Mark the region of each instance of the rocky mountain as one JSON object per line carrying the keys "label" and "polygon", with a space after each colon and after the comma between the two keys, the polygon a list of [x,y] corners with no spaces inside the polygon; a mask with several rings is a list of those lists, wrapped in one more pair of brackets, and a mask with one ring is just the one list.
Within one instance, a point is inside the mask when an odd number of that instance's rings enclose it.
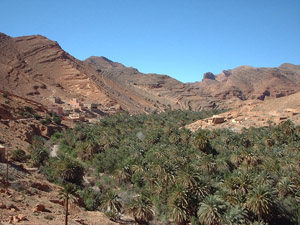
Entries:
{"label": "rocky mountain", "polygon": [[104,57],[91,57],[83,61],[78,60],[63,50],[58,43],[39,35],[12,38],[0,32],[0,89],[20,96],[29,98],[45,105],[51,104],[53,97],[59,96],[66,105],[73,97],[85,102],[94,102],[100,104],[98,109],[108,113],[115,112],[123,109],[133,113],[148,113],[154,110],[161,111],[168,109],[187,109],[198,110],[212,108],[231,108],[239,105],[247,99],[255,99],[264,100],[268,98],[276,98],[292,94],[300,91],[300,66],[289,64],[284,64],[277,68],[256,68],[245,66],[230,70],[224,70],[221,74],[215,75],[211,73],[205,73],[202,81],[194,83],[182,83],[166,75],[148,74],[141,73],[136,69],[112,61]]}
{"label": "rocky mountain", "polygon": [[220,74],[215,76],[213,73],[205,73],[202,82],[192,84],[193,88],[198,88],[203,91],[209,93],[213,96],[219,99],[229,99],[235,96],[242,100],[255,99],[263,100],[266,98],[277,98],[289,95],[298,92],[300,89],[300,66],[298,66],[286,63],[276,68],[256,68],[248,66],[243,66],[230,70],[225,70]]}

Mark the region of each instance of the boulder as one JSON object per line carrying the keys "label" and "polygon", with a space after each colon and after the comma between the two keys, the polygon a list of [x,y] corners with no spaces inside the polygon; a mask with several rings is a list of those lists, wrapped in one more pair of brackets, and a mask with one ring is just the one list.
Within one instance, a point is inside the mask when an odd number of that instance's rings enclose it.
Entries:
{"label": "boulder", "polygon": [[35,182],[31,184],[31,187],[38,189],[42,191],[47,192],[51,191],[51,190],[50,186],[46,184],[42,184],[37,182]]}
{"label": "boulder", "polygon": [[17,216],[20,221],[24,221],[27,220],[26,216],[24,214],[20,214]]}
{"label": "boulder", "polygon": [[46,211],[46,209],[45,205],[41,204],[37,204],[33,209],[33,212],[42,212]]}

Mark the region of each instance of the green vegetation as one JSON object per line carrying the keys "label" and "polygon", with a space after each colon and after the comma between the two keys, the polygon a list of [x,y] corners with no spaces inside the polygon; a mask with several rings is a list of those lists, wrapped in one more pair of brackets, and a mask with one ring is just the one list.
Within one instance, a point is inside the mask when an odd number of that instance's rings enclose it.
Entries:
{"label": "green vegetation", "polygon": [[40,120],[42,118],[39,114],[35,114],[33,115],[36,120]]}
{"label": "green vegetation", "polygon": [[60,116],[54,115],[52,119],[54,123],[58,124],[59,125],[60,125],[62,120]]}
{"label": "green vegetation", "polygon": [[9,100],[5,100],[5,104],[9,104],[11,102]]}
{"label": "green vegetation", "polygon": [[32,111],[32,108],[28,106],[24,106],[25,111],[29,113],[33,112]]}
{"label": "green vegetation", "polygon": [[[32,156],[50,180],[60,184],[71,183],[75,184],[88,209],[95,210],[101,210],[114,220],[118,220],[120,213],[131,214],[138,224],[146,224],[153,220],[165,225],[169,221],[180,225],[189,223],[198,224],[298,224],[300,219],[300,128],[288,121],[278,126],[266,128],[256,128],[244,129],[240,134],[227,129],[219,130],[199,130],[194,133],[182,127],[198,119],[212,116],[213,112],[170,111],[165,113],[157,114],[131,116],[127,113],[106,117],[94,125],[78,124],[73,130],[66,130],[61,133],[56,133],[49,142],[38,140],[31,146]],[[59,144],[59,150],[55,158],[33,156],[40,152],[48,151],[49,144]],[[90,181],[83,183],[83,175],[88,176]]]}
{"label": "green vegetation", "polygon": [[23,162],[27,160],[29,157],[30,159],[30,157],[26,155],[25,151],[24,151],[20,149],[15,149],[17,150],[13,150],[11,153],[11,159],[14,161]]}
{"label": "green vegetation", "polygon": [[52,122],[51,118],[47,117],[45,119],[41,120],[40,121],[41,124],[46,125],[51,123]]}
{"label": "green vegetation", "polygon": [[2,95],[4,98],[8,98],[8,97],[7,93],[3,93]]}

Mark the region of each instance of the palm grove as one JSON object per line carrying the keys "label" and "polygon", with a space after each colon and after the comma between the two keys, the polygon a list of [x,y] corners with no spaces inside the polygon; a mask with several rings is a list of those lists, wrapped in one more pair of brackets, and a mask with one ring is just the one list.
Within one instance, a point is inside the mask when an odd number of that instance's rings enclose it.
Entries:
{"label": "palm grove", "polygon": [[[210,116],[217,111],[192,112],[188,111],[170,111],[162,114],[138,115],[132,116],[127,113],[106,117],[96,124],[90,125],[79,124],[74,128],[53,135],[48,142],[37,137],[30,146],[31,156],[30,162],[41,168],[50,181],[63,185],[71,183],[76,187],[77,196],[83,199],[87,210],[101,210],[113,220],[119,220],[122,214],[131,215],[137,224],[166,224],[170,222],[181,225],[189,223],[214,225],[219,224],[299,224],[300,198],[300,128],[288,121],[277,126],[245,129],[238,133],[227,129],[199,130],[194,133],[184,128],[185,125],[201,118]],[[59,145],[59,150],[56,157],[48,157],[52,145]]]}

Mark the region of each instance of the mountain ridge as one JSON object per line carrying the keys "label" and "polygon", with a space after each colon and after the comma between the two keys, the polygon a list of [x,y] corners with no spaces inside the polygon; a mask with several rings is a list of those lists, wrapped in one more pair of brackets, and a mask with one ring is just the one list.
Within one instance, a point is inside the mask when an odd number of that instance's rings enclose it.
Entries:
{"label": "mountain ridge", "polygon": [[40,35],[25,36],[12,38],[1,32],[0,37],[0,76],[1,80],[0,89],[8,91],[21,96],[30,98],[46,105],[51,104],[51,97],[60,96],[66,104],[71,98],[77,98],[85,102],[95,102],[99,104],[99,109],[108,113],[126,110],[132,113],[149,113],[155,111],[161,112],[169,109],[198,110],[215,108],[224,109],[234,107],[245,100],[254,99],[262,100],[286,96],[300,91],[300,66],[288,63],[284,63],[278,67],[272,68],[263,67],[259,68],[248,66],[241,66],[233,69],[225,70],[220,74],[206,73],[201,82],[183,83],[167,75],[161,75],[152,73],[146,74],[140,72],[136,69],[111,60],[103,56],[99,57],[92,56],[82,61],[77,59],[62,49],[58,43]]}

